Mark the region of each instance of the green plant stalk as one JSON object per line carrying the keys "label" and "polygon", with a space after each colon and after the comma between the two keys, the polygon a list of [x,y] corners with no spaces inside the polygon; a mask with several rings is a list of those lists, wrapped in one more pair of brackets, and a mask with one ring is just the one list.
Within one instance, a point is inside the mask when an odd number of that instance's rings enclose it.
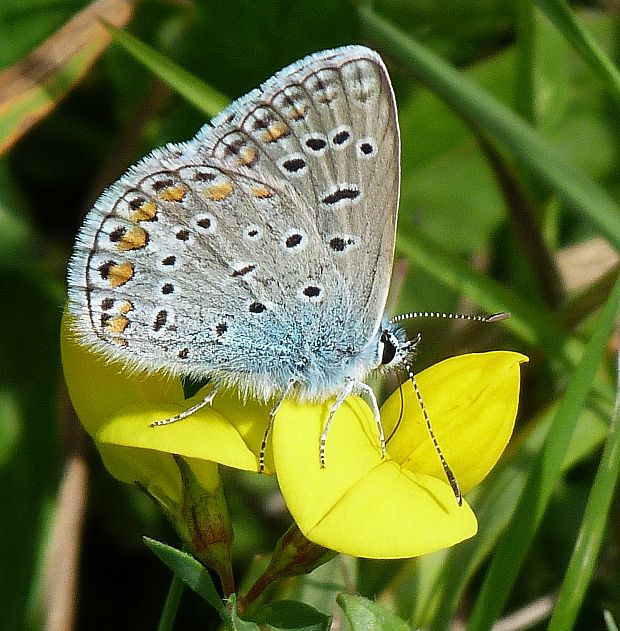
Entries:
{"label": "green plant stalk", "polygon": [[563,463],[581,410],[591,389],[604,350],[616,318],[620,293],[620,281],[615,286],[599,319],[581,362],[577,368],[559,405],[551,425],[543,452],[531,471],[511,522],[498,546],[473,609],[467,631],[478,631],[490,629],[501,613],[528,549],[541,521],[561,472]]}
{"label": "green plant stalk", "polygon": [[609,429],[608,436],[594,482],[591,489],[577,540],[558,598],[548,631],[564,631],[573,627],[595,567],[606,525],[610,507],[620,472],[620,401],[617,397],[616,404]]}
{"label": "green plant stalk", "polygon": [[182,582],[177,576],[173,575],[167,596],[164,605],[160,619],[157,627],[157,631],[172,631],[176,615],[184,587]]}

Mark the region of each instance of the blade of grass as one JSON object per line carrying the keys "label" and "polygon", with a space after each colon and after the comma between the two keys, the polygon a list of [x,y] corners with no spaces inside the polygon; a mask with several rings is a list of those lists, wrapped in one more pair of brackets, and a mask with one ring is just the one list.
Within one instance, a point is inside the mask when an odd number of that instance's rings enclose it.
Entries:
{"label": "blade of grass", "polygon": [[100,25],[103,18],[115,26],[123,26],[129,22],[133,14],[134,4],[127,0],[102,0],[92,3],[68,22],[41,45],[25,57],[0,73],[0,154],[4,153],[36,123],[47,115],[82,78],[111,41],[110,34]]}
{"label": "blade of grass", "polygon": [[381,49],[399,61],[466,120],[481,127],[509,150],[572,206],[581,210],[595,222],[615,246],[620,249],[620,207],[600,186],[558,155],[557,151],[544,140],[538,133],[502,104],[415,40],[372,12],[367,6],[360,6],[359,11],[360,19],[370,37],[376,41]]}
{"label": "blade of grass", "polygon": [[129,53],[188,101],[209,116],[216,116],[231,100],[174,63],[157,51],[130,34],[110,26],[106,25],[112,35],[113,39]]}
{"label": "blade of grass", "polygon": [[564,578],[548,631],[562,631],[573,628],[577,616],[596,565],[596,561],[604,534],[610,507],[620,472],[620,399],[617,398],[605,446],[589,497],[575,547]]}
{"label": "blade of grass", "polygon": [[560,475],[562,464],[566,456],[577,421],[593,382],[617,315],[620,287],[620,281],[615,286],[594,330],[582,360],[574,374],[554,416],[541,457],[535,463],[530,473],[513,518],[498,546],[478,596],[467,629],[471,631],[490,629],[501,613],[531,542],[538,528]]}
{"label": "blade of grass", "polygon": [[[478,518],[479,530],[477,536],[451,549],[447,562],[443,566],[433,587],[433,596],[441,605],[428,625],[433,631],[443,631],[450,628],[452,618],[472,577],[479,569],[495,548],[497,542],[511,520],[527,480],[527,472],[531,470],[533,462],[540,458],[557,406],[554,405],[535,418],[514,437],[509,450],[515,452],[505,454],[506,458],[484,483],[484,491],[478,496],[468,498]],[[605,422],[611,414],[612,404],[607,398],[601,409],[590,401],[588,412],[581,415],[568,452],[562,466],[562,472],[566,472],[576,464],[590,457],[604,441],[607,433]],[[425,603],[416,604],[420,611],[424,611]],[[418,626],[424,625],[418,620]]]}
{"label": "blade of grass", "polygon": [[612,97],[620,104],[620,71],[601,49],[594,38],[589,35],[581,26],[576,19],[569,6],[564,0],[532,0],[554,25],[566,38],[589,66],[603,81]]}

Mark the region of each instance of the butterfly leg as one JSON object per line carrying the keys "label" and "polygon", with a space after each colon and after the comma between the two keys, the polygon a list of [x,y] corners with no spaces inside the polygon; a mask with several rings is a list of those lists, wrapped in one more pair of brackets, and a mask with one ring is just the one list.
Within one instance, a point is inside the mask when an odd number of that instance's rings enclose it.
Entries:
{"label": "butterfly leg", "polygon": [[268,423],[261,442],[259,453],[259,473],[264,473],[265,467],[265,454],[267,445],[267,441],[273,425],[276,416],[284,400],[291,392],[296,383],[295,379],[291,379],[288,384],[282,395],[278,400],[274,407],[270,411]]}
{"label": "butterfly leg", "polygon": [[150,427],[157,427],[171,424],[186,418],[207,405],[211,404],[218,390],[218,386],[214,385],[206,396],[198,403],[176,415],[165,419],[163,419],[150,423]]}
{"label": "butterfly leg", "polygon": [[386,451],[384,432],[381,422],[379,409],[374,392],[370,386],[362,382],[353,380],[348,380],[330,409],[329,415],[320,438],[320,446],[319,451],[321,467],[325,468],[325,453],[327,436],[334,414],[343,403],[348,396],[358,394],[363,396],[370,405],[377,427],[382,456],[385,457]]}

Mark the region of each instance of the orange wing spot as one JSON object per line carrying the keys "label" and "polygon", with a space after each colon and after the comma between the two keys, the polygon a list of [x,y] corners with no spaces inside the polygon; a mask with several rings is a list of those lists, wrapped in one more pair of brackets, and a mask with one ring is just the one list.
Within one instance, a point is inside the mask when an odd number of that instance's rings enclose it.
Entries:
{"label": "orange wing spot", "polygon": [[155,219],[157,215],[157,206],[156,202],[151,200],[143,203],[137,208],[134,211],[129,217],[130,221],[135,222],[151,221]]}
{"label": "orange wing spot", "polygon": [[141,249],[147,245],[149,237],[148,231],[139,226],[136,225],[131,227],[126,231],[116,245],[120,251],[127,251]]}
{"label": "orange wing spot", "polygon": [[260,199],[267,199],[273,197],[273,193],[270,190],[263,186],[256,186],[251,189],[251,194]]}
{"label": "orange wing spot", "polygon": [[238,159],[239,164],[243,166],[253,166],[256,162],[258,157],[258,153],[255,147],[245,147],[240,153]]}
{"label": "orange wing spot", "polygon": [[290,130],[288,126],[280,121],[278,121],[271,124],[265,131],[263,135],[263,140],[268,143],[278,141],[280,138],[288,136],[290,134]]}
{"label": "orange wing spot", "polygon": [[225,180],[225,181],[218,183],[205,187],[202,191],[204,195],[208,199],[212,201],[223,201],[232,193],[233,189],[233,185],[229,180]]}
{"label": "orange wing spot", "polygon": [[161,190],[157,192],[157,197],[165,201],[180,202],[183,200],[187,192],[187,190],[184,186],[180,185],[170,186]]}
{"label": "orange wing spot", "polygon": [[326,89],[317,93],[315,97],[318,102],[324,104],[328,104],[332,102],[336,97],[335,91]]}
{"label": "orange wing spot", "polygon": [[119,312],[121,315],[125,315],[129,312],[134,310],[134,306],[130,301],[126,300],[125,300],[123,301],[122,301],[119,307]]}
{"label": "orange wing spot", "polygon": [[134,267],[132,263],[128,262],[124,262],[122,263],[115,263],[110,266],[107,272],[107,279],[112,287],[116,288],[123,285],[133,278],[134,274]]}
{"label": "orange wing spot", "polygon": [[122,334],[129,325],[131,320],[124,315],[116,315],[107,320],[104,326],[106,332],[113,334]]}
{"label": "orange wing spot", "polygon": [[288,112],[288,116],[291,120],[296,121],[303,119],[306,115],[308,108],[307,104],[302,103],[295,106],[291,106]]}

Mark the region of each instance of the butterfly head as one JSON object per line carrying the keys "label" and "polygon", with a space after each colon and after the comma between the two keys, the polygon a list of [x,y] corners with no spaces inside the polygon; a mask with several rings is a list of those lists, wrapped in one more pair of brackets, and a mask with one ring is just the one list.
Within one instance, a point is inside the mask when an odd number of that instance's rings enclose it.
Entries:
{"label": "butterfly head", "polygon": [[386,322],[382,327],[379,334],[379,342],[378,346],[379,360],[378,367],[390,370],[402,366],[407,367],[410,363],[412,359],[419,340],[419,335],[412,339],[408,339],[406,333],[402,328],[391,322]]}

